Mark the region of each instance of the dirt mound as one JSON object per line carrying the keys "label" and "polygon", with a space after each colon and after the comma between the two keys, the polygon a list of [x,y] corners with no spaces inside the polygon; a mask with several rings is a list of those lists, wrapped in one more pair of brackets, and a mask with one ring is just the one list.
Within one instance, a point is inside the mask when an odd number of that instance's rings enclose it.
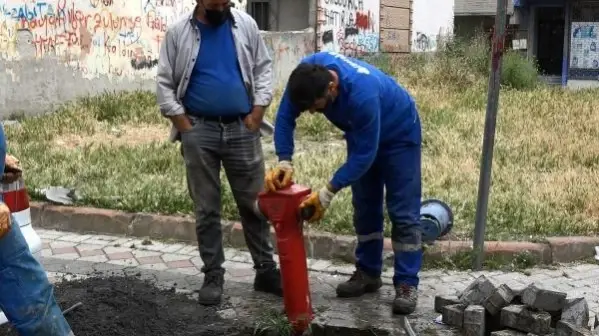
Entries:
{"label": "dirt mound", "polygon": [[[145,336],[156,335],[167,336],[171,335],[184,336],[190,335],[199,336],[248,336],[252,335],[246,328],[219,317],[216,311],[228,308],[225,302],[219,307],[205,307],[198,304],[196,300],[183,293],[176,293],[174,289],[165,289],[157,288],[150,282],[131,277],[110,277],[106,278],[90,278],[58,283],[55,287],[55,295],[63,310],[79,302],[84,303],[65,315],[76,336]],[[8,326],[1,326],[0,336],[17,336],[18,334]]]}

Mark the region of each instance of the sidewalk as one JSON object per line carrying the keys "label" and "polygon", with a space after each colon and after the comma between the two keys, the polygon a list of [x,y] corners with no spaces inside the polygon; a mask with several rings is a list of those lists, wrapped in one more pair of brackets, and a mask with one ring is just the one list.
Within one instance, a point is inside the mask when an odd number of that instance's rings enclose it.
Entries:
{"label": "sidewalk", "polygon": [[[85,235],[50,230],[36,229],[44,243],[43,262],[51,278],[56,279],[66,276],[87,276],[95,274],[116,275],[125,273],[155,280],[158,285],[193,291],[200,288],[203,276],[200,271],[202,264],[196,246],[175,243],[171,244],[153,241],[151,245],[144,245],[143,240],[101,235]],[[591,264],[565,265],[552,269],[535,268],[526,273],[482,272],[464,272],[437,270],[421,272],[420,298],[417,312],[408,318],[418,335],[455,335],[459,334],[432,322],[438,315],[433,311],[434,297],[441,294],[454,294],[462,290],[473,280],[482,274],[487,275],[492,281],[518,287],[534,282],[547,288],[565,292],[572,297],[586,297],[593,317],[599,310],[599,265]],[[380,293],[366,296],[360,299],[339,299],[335,297],[335,287],[353,272],[353,266],[322,260],[309,259],[312,297],[318,323],[336,327],[343,333],[358,329],[378,335],[401,335],[400,319],[392,316],[390,306],[394,291],[391,285],[392,270],[386,270],[383,275],[385,285]],[[266,307],[283,307],[280,299],[253,292],[252,285],[254,273],[249,253],[234,249],[226,249],[226,277],[225,294],[234,304],[234,311],[223,312],[226,316],[240,317],[245,315],[258,314]]]}

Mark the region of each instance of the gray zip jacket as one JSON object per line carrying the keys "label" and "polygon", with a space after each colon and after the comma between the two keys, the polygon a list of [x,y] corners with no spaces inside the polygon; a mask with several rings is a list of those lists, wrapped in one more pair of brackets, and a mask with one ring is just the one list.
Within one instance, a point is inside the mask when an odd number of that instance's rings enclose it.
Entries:
{"label": "gray zip jacket", "polygon": [[[162,114],[166,117],[184,114],[185,112],[182,101],[187,89],[191,73],[198,55],[201,39],[199,28],[193,21],[194,17],[194,11],[175,23],[167,29],[160,50],[159,60],[157,68],[157,100]],[[272,61],[258,27],[254,19],[246,13],[233,8],[231,10],[237,25],[232,29],[236,48],[238,61],[244,82],[251,98],[252,105],[269,106],[273,96],[273,82]],[[178,131],[173,125],[169,138],[172,143],[179,138]]]}

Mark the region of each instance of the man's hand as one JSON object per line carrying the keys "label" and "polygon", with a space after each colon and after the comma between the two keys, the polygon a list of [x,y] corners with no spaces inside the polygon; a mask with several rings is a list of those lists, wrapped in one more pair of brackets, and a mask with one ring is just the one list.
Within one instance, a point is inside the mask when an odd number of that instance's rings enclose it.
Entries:
{"label": "man's hand", "polygon": [[323,187],[318,191],[313,193],[306,199],[300,204],[300,210],[310,207],[314,209],[314,213],[311,218],[307,219],[308,222],[313,222],[318,221],[322,219],[331,202],[335,195],[335,193],[329,190],[329,187]]}
{"label": "man's hand", "polygon": [[0,182],[7,184],[12,183],[18,180],[22,175],[22,169],[20,166],[20,161],[15,157],[9,154],[6,154],[5,159],[5,168],[1,178],[0,177]]}
{"label": "man's hand", "polygon": [[192,129],[193,126],[188,116],[184,114],[180,114],[182,115],[178,115],[170,117],[170,119],[175,128],[181,133],[184,133]]}
{"label": "man's hand", "polygon": [[271,169],[266,175],[265,180],[265,191],[274,191],[285,188],[291,185],[293,176],[293,167],[290,161],[280,161],[275,168]]}
{"label": "man's hand", "polygon": [[11,229],[11,214],[10,210],[6,204],[2,202],[0,202],[0,239],[4,237]]}
{"label": "man's hand", "polygon": [[250,114],[249,114],[245,117],[243,121],[247,128],[253,132],[255,132],[259,131],[265,112],[265,108],[262,106],[254,106]]}

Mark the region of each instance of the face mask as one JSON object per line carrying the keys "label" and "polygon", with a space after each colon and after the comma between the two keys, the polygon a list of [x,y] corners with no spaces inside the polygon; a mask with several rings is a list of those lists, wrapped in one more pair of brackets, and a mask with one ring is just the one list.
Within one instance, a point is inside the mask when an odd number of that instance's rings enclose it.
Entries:
{"label": "face mask", "polygon": [[227,18],[228,13],[228,9],[224,10],[225,11],[215,10],[205,9],[205,16],[207,21],[213,26],[219,26],[225,22]]}

